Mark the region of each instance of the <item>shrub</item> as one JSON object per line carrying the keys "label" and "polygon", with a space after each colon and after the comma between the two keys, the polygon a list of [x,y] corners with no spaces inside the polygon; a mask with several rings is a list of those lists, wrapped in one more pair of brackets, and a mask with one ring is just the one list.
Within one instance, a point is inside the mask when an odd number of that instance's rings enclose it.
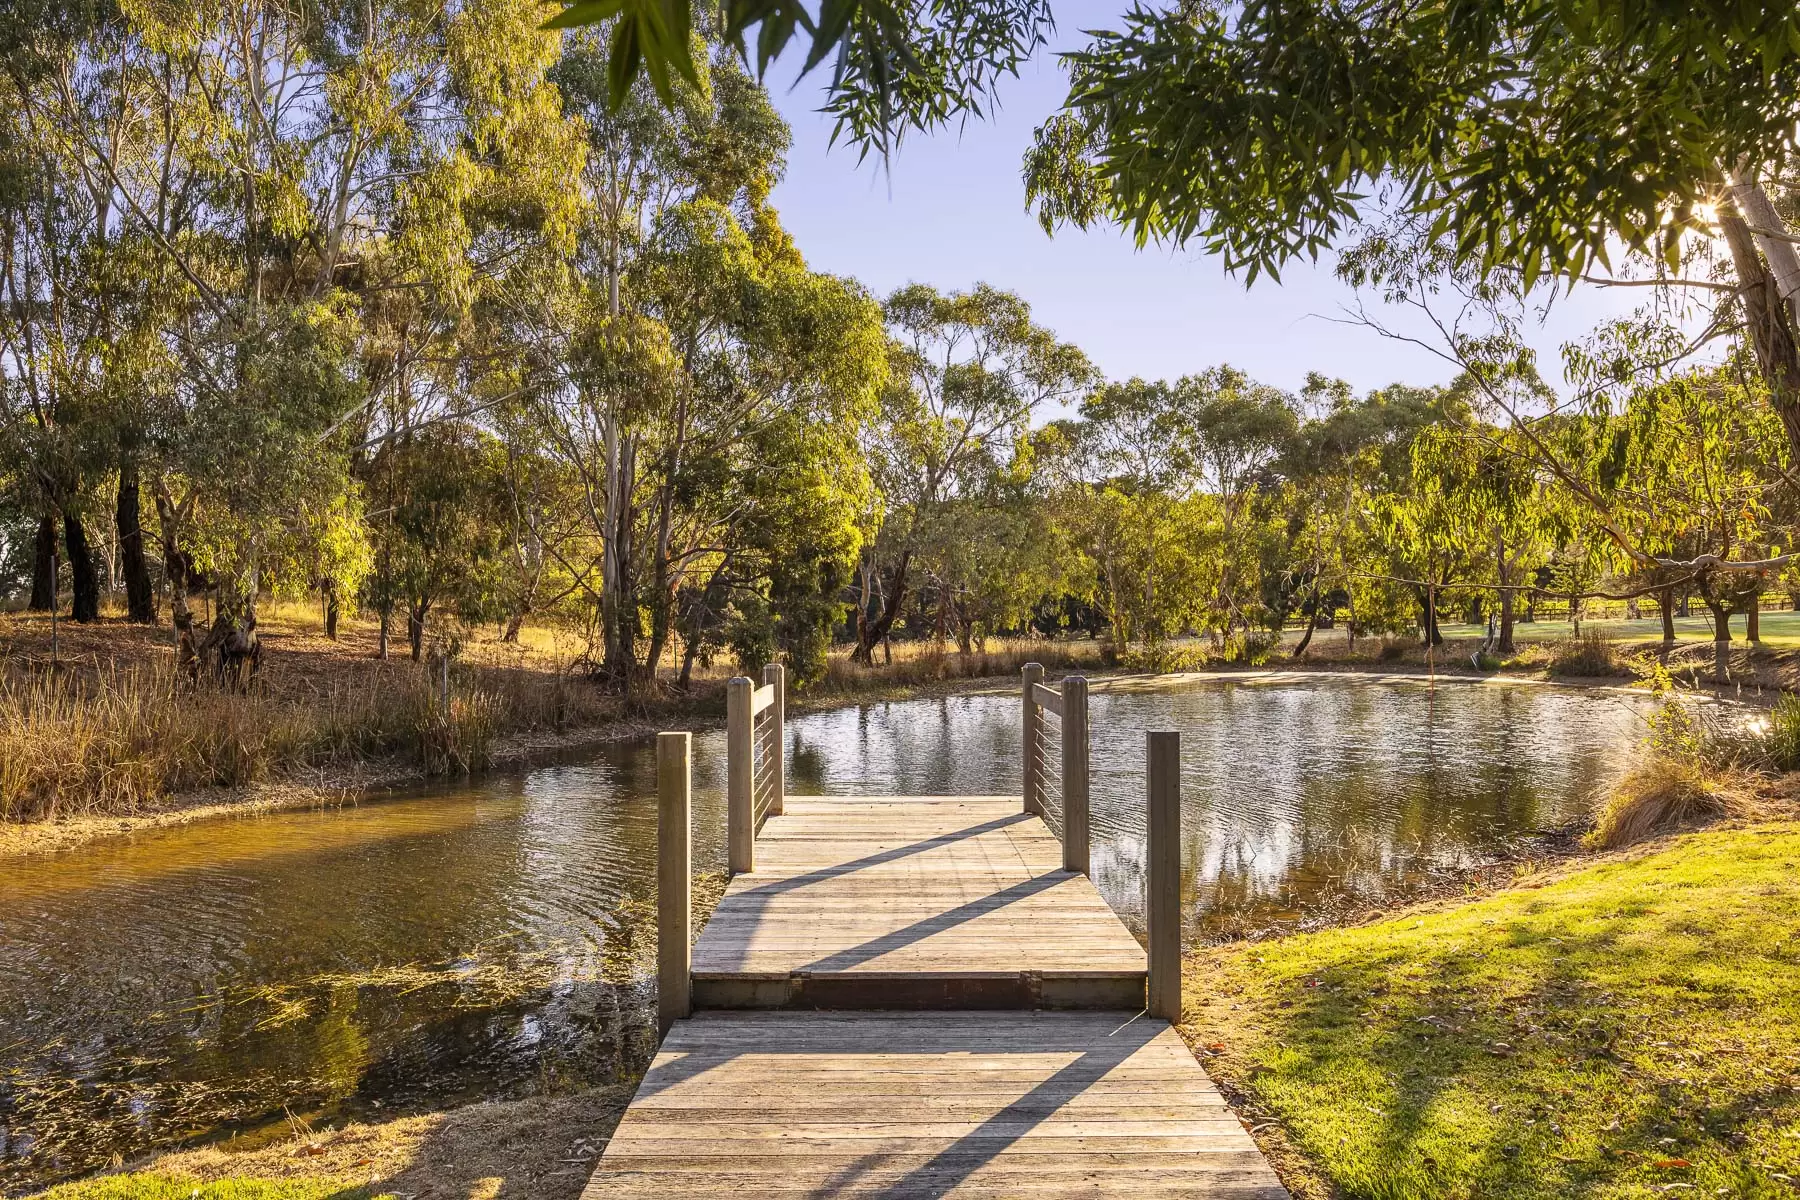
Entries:
{"label": "shrub", "polygon": [[1769,764],[1773,769],[1784,772],[1800,770],[1800,696],[1783,693],[1770,712],[1767,727],[1762,736],[1763,746]]}
{"label": "shrub", "polygon": [[1201,670],[1209,664],[1210,656],[1201,646],[1180,646],[1166,642],[1158,642],[1124,650],[1118,657],[1119,664],[1124,670],[1154,673],[1166,673]]}
{"label": "shrub", "polygon": [[1279,634],[1266,632],[1248,632],[1241,635],[1234,635],[1227,639],[1222,654],[1222,661],[1233,664],[1259,666],[1265,665],[1281,641]]}
{"label": "shrub", "polygon": [[1602,631],[1590,629],[1579,636],[1561,641],[1553,647],[1547,669],[1551,675],[1573,677],[1599,677],[1624,673],[1624,667],[1613,642]]}
{"label": "shrub", "polygon": [[1382,662],[1394,662],[1403,659],[1407,654],[1410,648],[1409,640],[1395,638],[1383,635],[1377,654],[1378,660]]}

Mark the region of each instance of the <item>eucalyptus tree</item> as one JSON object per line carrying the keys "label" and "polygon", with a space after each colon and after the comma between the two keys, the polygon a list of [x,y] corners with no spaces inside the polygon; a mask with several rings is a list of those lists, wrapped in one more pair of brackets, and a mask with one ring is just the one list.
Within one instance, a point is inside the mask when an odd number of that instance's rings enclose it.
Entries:
{"label": "eucalyptus tree", "polygon": [[1230,10],[1201,4],[1136,10],[1067,59],[1073,81],[1063,114],[1043,125],[1027,162],[1028,191],[1046,225],[1118,220],[1141,241],[1197,242],[1251,279],[1340,242],[1365,218],[1367,193],[1382,189],[1451,246],[1453,262],[1481,273],[1510,272],[1527,288],[1541,276],[1583,277],[1620,242],[1674,270],[1687,233],[1723,237],[1734,278],[1681,280],[1725,298],[1725,324],[1741,320],[1791,447],[1800,447],[1800,269],[1791,217],[1796,130],[1800,128],[1800,15],[1791,5],[1649,6],[1590,0],[1411,5],[1384,0],[1266,0]]}
{"label": "eucalyptus tree", "polygon": [[[448,344],[482,286],[526,247],[569,229],[578,200],[559,180],[580,150],[544,77],[560,39],[539,30],[536,9],[521,0],[489,0],[447,9],[398,0],[285,7],[238,0],[110,9],[73,38],[23,38],[11,60],[35,63],[30,83],[15,69],[13,99],[34,129],[33,144],[59,164],[88,213],[84,260],[109,321],[102,358],[119,456],[120,517],[137,511],[131,485],[141,475],[154,493],[182,662],[227,637],[252,637],[265,557],[309,521],[302,509],[346,495],[351,473],[419,421],[427,406],[456,407]],[[201,577],[219,592],[218,619],[204,646],[195,645],[187,587]]]}
{"label": "eucalyptus tree", "polygon": [[[31,607],[45,609],[55,605],[58,524],[61,530],[72,581],[72,617],[85,622],[98,615],[99,583],[88,536],[95,498],[93,487],[106,464],[104,350],[110,333],[103,297],[93,281],[92,243],[103,212],[62,157],[21,89],[42,84],[43,60],[27,44],[9,39],[11,52],[0,58],[10,70],[0,85],[0,455],[11,462],[21,499],[39,514],[35,537]],[[63,45],[59,38],[45,37],[53,47]]]}
{"label": "eucalyptus tree", "polygon": [[1260,593],[1251,511],[1259,495],[1276,482],[1267,473],[1298,430],[1298,419],[1292,398],[1275,388],[1253,381],[1242,371],[1224,364],[1178,382],[1177,392],[1188,409],[1204,488],[1218,499],[1223,557],[1215,606],[1227,636],[1239,625],[1248,628],[1251,622],[1246,606]]}
{"label": "eucalyptus tree", "polygon": [[[1721,679],[1727,673],[1731,610],[1753,604],[1771,572],[1735,572],[1720,567],[1736,559],[1760,559],[1792,539],[1792,530],[1777,526],[1777,499],[1792,461],[1776,415],[1755,395],[1762,382],[1737,362],[1719,366],[1693,369],[1662,382],[1634,389],[1610,427],[1612,436],[1595,463],[1596,475],[1615,505],[1615,519],[1628,525],[1637,539],[1665,558],[1678,554],[1695,565],[1683,569],[1708,608],[1714,625],[1715,669]],[[1672,613],[1676,577],[1663,567],[1648,581],[1658,585],[1665,614]],[[1665,615],[1665,641],[1673,642],[1673,625]]]}
{"label": "eucalyptus tree", "polygon": [[1082,400],[1060,468],[1067,482],[1061,498],[1067,529],[1094,566],[1113,639],[1122,646],[1138,640],[1153,645],[1188,625],[1200,623],[1199,599],[1218,594],[1218,555],[1197,558],[1199,532],[1216,512],[1216,505],[1198,494],[1204,470],[1191,379],[1176,383],[1135,379],[1100,386]]}
{"label": "eucalyptus tree", "polygon": [[[600,43],[586,35],[573,40],[555,71],[567,110],[587,134],[580,183],[587,213],[571,253],[508,302],[504,313],[529,351],[528,387],[555,453],[573,476],[596,562],[570,564],[571,576],[600,609],[601,671],[621,688],[647,684],[678,636],[688,643],[681,674],[727,635],[752,642],[744,612],[756,608],[780,629],[785,648],[816,644],[817,588],[832,577],[831,554],[854,554],[859,537],[845,543],[842,498],[860,507],[867,483],[855,445],[885,367],[879,310],[859,286],[809,270],[766,200],[783,167],[789,134],[764,93],[728,55],[716,55],[663,106],[646,81],[613,104]],[[822,519],[818,537],[794,542],[795,562],[781,563],[769,537],[792,524],[790,500]],[[791,496],[770,491],[769,478],[787,479]]]}
{"label": "eucalyptus tree", "polygon": [[960,501],[966,518],[985,471],[1010,469],[1039,409],[1077,396],[1097,381],[1097,373],[1081,351],[1032,321],[1029,306],[1016,295],[980,283],[966,293],[942,293],[927,285],[913,283],[890,294],[884,308],[892,343],[889,354],[891,375],[864,447],[885,505],[878,534],[864,553],[858,572],[856,661],[868,663],[902,611],[915,558],[950,504]]}

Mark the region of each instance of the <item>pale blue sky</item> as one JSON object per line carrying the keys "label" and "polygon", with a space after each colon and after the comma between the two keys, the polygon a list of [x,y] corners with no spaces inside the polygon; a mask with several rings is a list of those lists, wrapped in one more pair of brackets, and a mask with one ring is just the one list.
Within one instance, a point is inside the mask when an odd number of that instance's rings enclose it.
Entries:
{"label": "pale blue sky", "polygon": [[[1036,125],[1055,109],[1066,87],[1052,55],[1044,54],[1001,90],[1002,111],[996,120],[905,142],[885,175],[873,159],[858,165],[853,147],[828,148],[831,123],[816,112],[820,94],[816,76],[788,92],[776,83],[775,100],[794,129],[787,176],[772,199],[813,267],[858,278],[880,295],[912,280],[954,291],[982,281],[1019,292],[1032,306],[1036,319],[1085,350],[1110,377],[1173,377],[1227,361],[1274,385],[1296,389],[1310,369],[1345,378],[1361,390],[1396,382],[1447,382],[1452,369],[1423,350],[1386,339],[1365,328],[1331,323],[1356,296],[1333,277],[1327,264],[1292,267],[1278,284],[1263,278],[1248,290],[1215,260],[1195,252],[1139,251],[1117,230],[1044,234],[1024,206],[1019,164]],[[1550,323],[1532,335],[1547,378],[1560,385],[1557,346],[1644,299],[1632,290],[1583,287],[1557,300]],[[1082,27],[1110,23],[1116,5],[1059,4],[1060,46],[1080,44]]]}

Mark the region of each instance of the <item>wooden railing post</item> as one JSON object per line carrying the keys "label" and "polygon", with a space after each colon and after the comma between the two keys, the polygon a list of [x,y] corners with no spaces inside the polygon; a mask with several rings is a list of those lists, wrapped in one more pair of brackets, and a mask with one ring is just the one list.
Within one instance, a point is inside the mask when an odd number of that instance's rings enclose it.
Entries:
{"label": "wooden railing post", "polygon": [[1065,870],[1086,874],[1090,869],[1088,684],[1084,676],[1067,676],[1061,683],[1062,812]]}
{"label": "wooden railing post", "polygon": [[1032,689],[1043,681],[1044,668],[1038,663],[1026,663],[1022,669],[1023,712],[1022,716],[1024,781],[1023,788],[1023,812],[1043,816],[1046,808],[1042,792],[1043,750],[1039,729],[1041,715]]}
{"label": "wooden railing post", "polygon": [[727,684],[727,744],[728,868],[734,875],[754,871],[753,718],[752,711],[754,684],[748,677],[732,677]]}
{"label": "wooden railing post", "polygon": [[783,814],[785,795],[785,740],[784,727],[785,705],[785,667],[778,663],[765,664],[763,672],[764,683],[775,689],[769,721],[766,752],[771,758],[772,780],[770,797],[767,812],[770,816]]}
{"label": "wooden railing post", "polygon": [[1180,889],[1180,734],[1176,732],[1147,732],[1147,873],[1146,920],[1148,939],[1148,1010],[1151,1015],[1177,1023],[1182,1011]]}
{"label": "wooden railing post", "polygon": [[658,846],[657,888],[658,972],[658,1031],[665,1035],[674,1021],[691,1016],[691,832],[690,809],[691,785],[691,738],[688,732],[662,732],[657,739]]}

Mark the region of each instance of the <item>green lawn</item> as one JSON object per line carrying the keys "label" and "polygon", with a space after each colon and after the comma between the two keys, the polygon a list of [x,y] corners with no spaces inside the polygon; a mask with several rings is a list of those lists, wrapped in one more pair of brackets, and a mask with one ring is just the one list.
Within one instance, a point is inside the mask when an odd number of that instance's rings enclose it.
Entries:
{"label": "green lawn", "polygon": [[[1633,621],[1621,619],[1583,621],[1583,630],[1600,629],[1621,642],[1661,642],[1662,630],[1660,618],[1652,617]],[[1800,647],[1800,614],[1791,610],[1761,613],[1759,635],[1762,645],[1773,648]],[[1555,641],[1573,636],[1569,621],[1555,620],[1516,625],[1516,637],[1522,641]],[[1710,618],[1696,615],[1675,620],[1678,638],[1684,641],[1710,642],[1714,636]],[[1485,626],[1443,623],[1439,626],[1446,637],[1484,637],[1486,632]],[[1741,615],[1730,618],[1733,641],[1741,646],[1745,637],[1745,618]]]}
{"label": "green lawn", "polygon": [[1650,853],[1597,865],[1539,887],[1521,887],[1445,911],[1423,912],[1378,925],[1216,948],[1189,959],[1190,1038],[1218,1051],[1212,1069],[1244,1092],[1252,1121],[1277,1124],[1298,1166],[1301,1194],[1391,1198],[1721,1196],[1800,1197],[1800,823],[1694,834]]}

